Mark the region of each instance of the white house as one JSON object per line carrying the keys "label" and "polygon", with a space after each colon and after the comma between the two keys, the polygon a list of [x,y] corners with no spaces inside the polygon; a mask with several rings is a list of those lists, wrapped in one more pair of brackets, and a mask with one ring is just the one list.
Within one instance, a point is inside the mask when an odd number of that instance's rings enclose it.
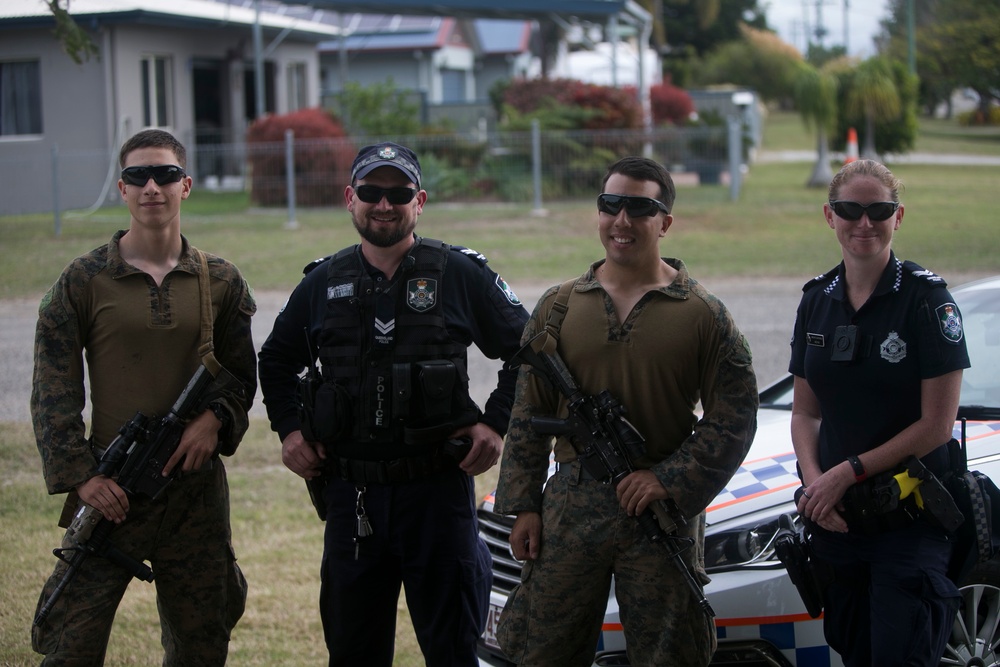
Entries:
{"label": "white house", "polygon": [[[338,27],[299,15],[290,16],[211,0],[174,0],[157,4],[142,0],[72,0],[69,12],[97,47],[97,55],[77,65],[65,52],[53,33],[55,22],[45,0],[4,0],[0,5],[0,182],[4,183],[0,214],[86,207],[102,199],[118,197],[112,186],[117,179],[117,151],[123,140],[142,128],[157,127],[171,132],[186,145],[191,156],[203,145],[242,143],[248,122],[255,117],[257,103],[255,65],[260,44],[265,110],[280,113],[320,104],[319,54],[315,45],[338,35]],[[216,162],[201,164],[189,159],[189,170],[197,177],[225,176],[226,165]]]}

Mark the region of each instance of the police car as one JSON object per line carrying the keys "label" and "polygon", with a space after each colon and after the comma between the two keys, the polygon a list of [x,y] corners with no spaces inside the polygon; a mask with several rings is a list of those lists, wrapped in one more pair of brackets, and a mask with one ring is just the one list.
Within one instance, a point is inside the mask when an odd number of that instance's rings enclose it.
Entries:
{"label": "police car", "polygon": [[[705,566],[712,580],[705,592],[716,613],[718,648],[711,665],[740,665],[744,667],[842,667],[840,657],[825,644],[821,618],[812,619],[773,549],[779,521],[799,521],[791,497],[799,485],[790,435],[792,376],[787,376],[762,391],[756,438],[744,464],[707,510]],[[961,311],[972,367],[964,372],[960,409],[954,437],[961,439],[964,426],[970,470],[978,470],[1000,483],[1000,275],[951,290]],[[1000,667],[1000,561],[995,559],[977,566],[960,587],[964,600],[941,665]],[[493,495],[487,496],[479,509],[480,533],[492,551],[494,581],[487,627],[479,646],[480,665],[509,666],[496,642],[495,629],[507,595],[519,579],[521,564],[512,557],[507,540],[514,518],[493,513]],[[594,664],[607,667],[628,665],[617,603],[611,592]]]}

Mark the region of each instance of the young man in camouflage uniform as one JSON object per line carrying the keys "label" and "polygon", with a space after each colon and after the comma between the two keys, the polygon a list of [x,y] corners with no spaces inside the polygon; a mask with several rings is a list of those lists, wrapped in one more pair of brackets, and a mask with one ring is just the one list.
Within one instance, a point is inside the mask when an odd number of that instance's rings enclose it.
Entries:
{"label": "young man in camouflage uniform", "polygon": [[[519,375],[511,423],[503,455],[495,510],[517,517],[509,538],[514,556],[525,561],[520,584],[511,595],[501,617],[498,638],[507,657],[520,665],[591,665],[613,576],[631,664],[656,667],[708,665],[716,644],[715,628],[661,545],[650,543],[634,518],[655,501],[672,500],[689,523],[678,531],[695,542],[682,556],[705,582],[702,558],[705,508],[733,475],[747,453],[756,430],[757,391],[749,346],[722,303],[690,276],[681,260],[659,257],[659,242],[671,225],[675,189],[669,173],[657,162],[632,156],[610,166],[598,204],[598,230],[607,256],[566,287],[566,315],[557,331],[558,352],[584,394],[595,395],[606,389],[627,409],[627,418],[645,438],[645,455],[634,462],[636,469],[615,487],[593,478],[582,466],[565,435],[555,439],[556,474],[545,483],[552,446],[551,436],[537,435],[529,422],[533,416],[566,416],[566,399],[523,365]],[[546,329],[559,287],[544,293],[524,332],[523,342]],[[700,420],[695,411],[699,400],[704,412]]]}
{"label": "young man in camouflage uniform", "polygon": [[[247,414],[256,390],[256,363],[250,323],[256,307],[248,285],[234,264],[206,253],[212,305],[214,354],[231,376],[229,383],[213,382],[185,428],[175,454],[165,463],[163,474],[180,473],[155,500],[128,496],[115,480],[96,471],[102,453],[135,414],[165,416],[202,362],[201,256],[180,233],[180,207],[191,191],[192,179],[185,174],[186,150],[171,134],[148,129],[127,140],[119,153],[122,175],[117,185],[131,215],[129,230],[115,232],[110,242],[71,262],[41,302],[36,332],[31,414],[49,493],[69,493],[60,526],[66,527],[79,502],[87,503],[116,525],[109,538],[118,549],[138,561],[149,560],[154,573],[166,665],[224,665],[231,631],[245,608],[246,584],[231,546],[228,487],[220,454],[232,455],[248,426]],[[133,574],[104,557],[88,557],[45,619],[32,630],[33,649],[45,655],[42,665],[102,665],[114,616]],[[84,354],[86,358],[91,396],[91,434],[87,438],[82,412],[85,405]],[[43,589],[39,604],[48,599],[68,566],[61,560]]]}

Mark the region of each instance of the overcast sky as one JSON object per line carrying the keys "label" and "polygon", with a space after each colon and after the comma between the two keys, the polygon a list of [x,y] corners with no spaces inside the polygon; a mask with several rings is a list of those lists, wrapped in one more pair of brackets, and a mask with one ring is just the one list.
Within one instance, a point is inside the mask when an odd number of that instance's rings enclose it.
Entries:
{"label": "overcast sky", "polygon": [[[880,21],[887,16],[887,0],[761,0],[760,6],[767,6],[768,23],[784,40],[804,52],[806,44],[806,27],[813,32],[820,21],[827,32],[822,44],[827,47],[846,44],[849,55],[865,57],[874,55],[873,36],[879,31]],[[848,29],[845,36],[845,12]]]}

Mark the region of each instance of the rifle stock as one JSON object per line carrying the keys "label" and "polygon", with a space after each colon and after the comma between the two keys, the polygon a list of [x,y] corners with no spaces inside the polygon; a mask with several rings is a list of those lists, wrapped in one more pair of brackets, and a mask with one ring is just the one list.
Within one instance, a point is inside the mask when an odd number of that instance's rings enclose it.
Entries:
{"label": "rifle stock", "polygon": [[[567,399],[569,415],[566,419],[550,417],[531,417],[532,428],[541,435],[566,435],[577,453],[579,461],[595,479],[604,480],[616,487],[623,479],[636,470],[633,460],[643,453],[645,440],[635,427],[624,417],[625,408],[605,390],[594,396],[584,394],[554,347],[548,351],[542,345],[549,332],[543,331],[527,342],[514,357],[528,364]],[[714,618],[715,613],[696,577],[681,555],[694,541],[677,535],[678,527],[687,524],[675,503],[668,500],[656,502],[636,517],[647,538],[653,543],[662,545],[694,595],[700,607],[709,618]]]}
{"label": "rifle stock", "polygon": [[[186,423],[214,378],[203,364],[197,370],[166,416],[160,419],[150,418],[139,412],[119,430],[119,434],[105,451],[98,465],[98,473],[110,477],[117,477],[117,483],[130,497],[141,496],[156,499],[176,475],[162,476],[163,467],[176,450]],[[69,565],[62,577],[36,614],[33,625],[41,626],[66,588],[76,576],[83,563],[91,556],[103,557],[126,569],[135,577],[148,582],[153,581],[154,575],[150,567],[118,549],[109,538],[116,524],[104,518],[101,512],[82,502],[71,524],[64,535],[61,546],[53,550],[53,554]]]}

